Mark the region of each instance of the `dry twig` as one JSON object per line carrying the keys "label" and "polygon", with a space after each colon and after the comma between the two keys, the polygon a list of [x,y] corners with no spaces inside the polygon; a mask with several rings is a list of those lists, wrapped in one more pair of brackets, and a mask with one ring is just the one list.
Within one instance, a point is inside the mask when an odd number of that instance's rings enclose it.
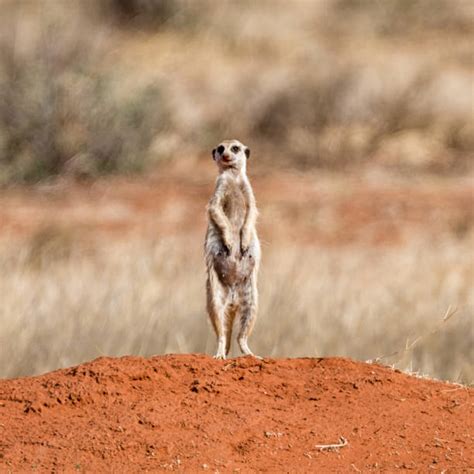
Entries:
{"label": "dry twig", "polygon": [[348,443],[347,439],[342,436],[339,439],[339,443],[333,444],[314,445],[316,446],[314,447],[320,450],[320,451],[327,450],[336,450],[340,448],[344,447],[348,445]]}

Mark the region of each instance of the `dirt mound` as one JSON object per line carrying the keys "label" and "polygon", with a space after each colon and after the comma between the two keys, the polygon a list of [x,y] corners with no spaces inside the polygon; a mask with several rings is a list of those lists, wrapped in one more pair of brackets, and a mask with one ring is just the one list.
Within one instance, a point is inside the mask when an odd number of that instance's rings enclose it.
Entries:
{"label": "dirt mound", "polygon": [[[151,358],[126,357],[118,359],[102,358],[86,364],[37,377],[0,381],[0,471],[136,472],[140,470],[174,470],[186,472],[249,472],[256,470],[267,472],[359,472],[369,470],[394,470],[398,468],[420,471],[451,469],[459,473],[474,467],[474,455],[472,451],[474,390],[465,387],[412,377],[384,367],[337,358],[321,359],[257,360],[249,357],[219,362],[203,355],[171,355]],[[338,449],[319,449],[316,445],[344,442],[348,444]]]}

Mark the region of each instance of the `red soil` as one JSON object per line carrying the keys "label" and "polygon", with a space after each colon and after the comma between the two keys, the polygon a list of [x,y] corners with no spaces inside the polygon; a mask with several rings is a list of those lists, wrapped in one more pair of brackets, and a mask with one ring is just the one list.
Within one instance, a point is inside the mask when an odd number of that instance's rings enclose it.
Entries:
{"label": "red soil", "polygon": [[[461,238],[473,231],[474,213],[474,191],[472,180],[460,178],[438,181],[374,182],[353,176],[330,176],[279,172],[269,175],[256,175],[251,177],[260,210],[259,231],[263,241],[272,243],[278,241],[329,246],[359,243],[373,245],[397,245],[414,236],[433,241],[447,233]],[[135,178],[113,177],[90,183],[59,182],[50,186],[26,187],[14,187],[0,191],[0,237],[14,238],[30,236],[47,228],[72,232],[78,239],[101,235],[106,237],[125,238],[136,235],[154,238],[195,233],[202,239],[206,228],[205,207],[213,191],[216,172],[212,163],[201,174],[191,174],[187,171],[165,172]]]}
{"label": "red soil", "polygon": [[[102,358],[80,366],[35,377],[0,381],[0,471],[81,472],[127,472],[167,470],[190,472],[344,472],[411,470],[419,472],[465,472],[474,467],[474,454],[472,450],[474,390],[456,385],[416,378],[384,367],[341,359],[290,359],[261,361],[251,358],[217,361],[203,355],[172,355],[151,358],[125,357],[120,359]],[[343,436],[348,442],[347,446],[334,450],[320,450],[315,445],[336,443]]]}

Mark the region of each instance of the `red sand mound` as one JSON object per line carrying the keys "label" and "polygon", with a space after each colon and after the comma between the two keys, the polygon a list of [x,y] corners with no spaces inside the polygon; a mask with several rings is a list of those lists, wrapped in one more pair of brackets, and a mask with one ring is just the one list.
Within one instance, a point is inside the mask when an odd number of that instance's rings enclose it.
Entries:
{"label": "red sand mound", "polygon": [[[255,360],[249,357],[220,362],[202,355],[172,355],[148,359],[129,357],[118,359],[102,358],[86,364],[37,377],[0,381],[0,471],[136,472],[140,470],[173,470],[185,472],[353,472],[404,469],[427,472],[449,469],[453,472],[465,472],[474,467],[474,455],[472,450],[474,389],[416,378],[383,367],[340,359]],[[316,445],[338,443],[343,436],[348,444],[340,449],[320,450]]]}

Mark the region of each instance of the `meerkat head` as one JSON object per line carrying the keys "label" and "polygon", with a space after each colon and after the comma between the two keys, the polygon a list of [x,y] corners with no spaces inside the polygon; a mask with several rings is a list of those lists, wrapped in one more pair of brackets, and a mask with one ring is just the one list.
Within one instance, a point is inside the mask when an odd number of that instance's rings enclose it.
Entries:
{"label": "meerkat head", "polygon": [[227,169],[234,169],[240,171],[246,171],[246,161],[250,156],[250,149],[239,141],[234,139],[235,140],[225,140],[212,150],[212,156],[216,163],[220,171],[224,171]]}

